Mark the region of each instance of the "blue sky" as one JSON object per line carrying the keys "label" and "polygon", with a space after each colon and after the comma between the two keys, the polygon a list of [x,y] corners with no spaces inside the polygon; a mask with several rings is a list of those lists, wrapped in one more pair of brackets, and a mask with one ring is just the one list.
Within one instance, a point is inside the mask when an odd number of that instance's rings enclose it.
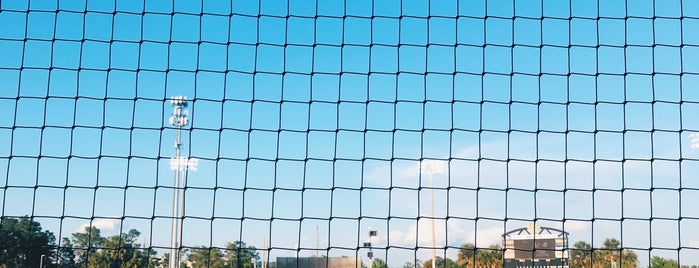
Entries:
{"label": "blue sky", "polygon": [[[365,240],[368,227],[380,231],[375,245],[392,248],[377,253],[395,267],[414,257],[429,259],[429,219],[429,193],[428,175],[417,168],[422,158],[448,161],[448,169],[434,176],[438,246],[457,246],[470,241],[484,247],[500,241],[500,234],[532,221],[569,230],[571,241],[585,240],[599,246],[606,237],[620,238],[624,247],[635,248],[643,264],[652,255],[679,258],[682,264],[699,264],[699,214],[695,208],[698,194],[699,153],[691,150],[687,135],[699,127],[691,115],[699,112],[699,64],[694,60],[699,54],[699,5],[690,1],[500,1],[243,1],[157,1],[60,1],[4,1],[0,8],[0,114],[0,154],[3,216],[34,215],[53,232],[66,237],[90,221],[111,233],[130,228],[142,230],[144,244],[167,248],[169,239],[173,173],[168,169],[176,131],[166,124],[172,108],[166,99],[181,94],[190,98],[191,124],[184,133],[184,154],[201,159],[199,170],[188,174],[184,246],[215,245],[240,239],[259,247],[266,236],[275,248],[270,256],[293,256],[295,247],[315,248],[317,226],[322,248],[330,247],[330,256],[349,255]],[[302,250],[301,256],[315,255],[315,250]],[[456,249],[440,253],[455,258]]]}

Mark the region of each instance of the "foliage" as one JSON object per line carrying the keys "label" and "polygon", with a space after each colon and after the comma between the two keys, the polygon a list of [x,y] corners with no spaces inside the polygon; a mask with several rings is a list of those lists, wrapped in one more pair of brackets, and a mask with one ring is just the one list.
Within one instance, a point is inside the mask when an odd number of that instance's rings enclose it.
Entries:
{"label": "foliage", "polygon": [[578,241],[573,246],[573,248],[570,252],[570,268],[592,268],[592,246],[584,241]]}
{"label": "foliage", "polygon": [[259,255],[254,247],[250,247],[240,240],[235,242],[227,242],[225,249],[201,246],[190,250],[187,255],[187,267],[196,268],[204,267],[213,268],[250,268],[254,267],[254,263],[259,259]]}
{"label": "foliage", "polygon": [[680,266],[678,264],[675,260],[663,258],[658,256],[653,256],[651,259],[650,263],[649,268],[676,268]]}
{"label": "foliage", "polygon": [[59,249],[58,247],[57,261],[58,267],[76,267],[76,260],[75,262],[76,257],[73,244],[70,239],[64,237],[61,242]]}
{"label": "foliage", "polygon": [[[500,246],[496,244],[492,245],[487,248],[476,248],[474,244],[468,243],[460,247],[455,265],[466,268],[481,267],[486,268],[503,267],[503,252]],[[450,268],[454,266],[446,266]]]}
{"label": "foliage", "polygon": [[227,267],[226,263],[223,258],[223,254],[220,249],[212,247],[201,247],[195,248],[190,251],[186,259],[192,264],[188,267],[197,268],[202,267],[216,268],[220,268]]}
{"label": "foliage", "polygon": [[387,263],[383,260],[379,258],[374,258],[372,262],[372,268],[388,268],[388,267]]}
{"label": "foliage", "polygon": [[404,268],[420,268],[422,266],[422,262],[418,259],[415,259],[414,262],[409,262],[411,261],[405,262],[405,264],[401,267]]}
{"label": "foliage", "polygon": [[106,238],[101,236],[101,231],[97,228],[93,226],[91,227],[86,227],[83,232],[74,233],[71,240],[64,244],[73,244],[75,260],[71,264],[70,254],[66,246],[61,246],[65,256],[62,260],[62,267],[98,267],[102,268],[109,267],[147,267],[150,261],[152,255],[155,255],[155,251],[147,249],[142,249],[140,244],[136,243],[141,233],[133,228],[126,233],[112,236]]}
{"label": "foliage", "polygon": [[52,252],[55,247],[55,237],[53,233],[49,231],[43,231],[40,223],[34,221],[30,218],[25,216],[18,218],[3,218],[0,222],[0,266],[15,267],[39,267],[43,254],[44,262],[50,263],[52,259]]}
{"label": "foliage", "polygon": [[[460,267],[457,263],[452,260],[448,258],[445,259],[441,257],[437,256],[435,259],[435,264],[437,268],[458,268]],[[432,260],[430,259],[426,260],[423,264],[423,268],[432,268]]]}
{"label": "foliage", "polygon": [[480,267],[503,267],[503,253],[501,247],[498,245],[492,245],[487,249],[481,249],[476,252],[476,259],[479,264],[480,262]]}
{"label": "foliage", "polygon": [[457,257],[457,264],[464,267],[474,267],[474,266],[476,262],[476,255],[477,249],[476,249],[474,244],[468,243],[467,244],[463,244],[460,248]]}
{"label": "foliage", "polygon": [[246,245],[246,243],[242,241],[236,241],[232,243],[230,242],[226,242],[225,259],[226,263],[228,267],[235,268],[250,268],[254,267],[253,262],[259,260],[259,255],[254,247]]}
{"label": "foliage", "polygon": [[617,239],[611,238],[607,238],[603,243],[602,248],[595,249],[589,244],[583,241],[579,241],[574,244],[570,254],[570,268],[612,268],[612,263],[616,263],[621,268],[634,268],[638,267],[638,256],[634,251],[620,248],[621,243]]}

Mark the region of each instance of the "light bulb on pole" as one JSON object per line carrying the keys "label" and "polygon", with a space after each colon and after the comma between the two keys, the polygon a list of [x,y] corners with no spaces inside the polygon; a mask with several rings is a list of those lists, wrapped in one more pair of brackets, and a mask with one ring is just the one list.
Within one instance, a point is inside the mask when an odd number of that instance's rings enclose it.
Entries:
{"label": "light bulb on pole", "polygon": [[431,225],[432,259],[432,268],[436,268],[436,255],[435,220],[435,209],[434,198],[433,175],[435,173],[441,173],[445,172],[445,168],[444,161],[434,160],[421,160],[419,168],[421,173],[428,172],[429,176],[430,188],[431,212]]}

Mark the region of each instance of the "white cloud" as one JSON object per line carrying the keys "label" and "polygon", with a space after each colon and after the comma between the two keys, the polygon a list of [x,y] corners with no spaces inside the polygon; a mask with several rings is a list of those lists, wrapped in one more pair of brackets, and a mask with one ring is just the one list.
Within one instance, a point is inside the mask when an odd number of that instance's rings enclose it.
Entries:
{"label": "white cloud", "polygon": [[[120,221],[116,219],[97,219],[92,221],[92,226],[97,228],[103,233],[116,230],[120,225]],[[83,232],[86,228],[90,226],[90,222],[88,222],[83,224],[77,229],[73,232]]]}
{"label": "white cloud", "polygon": [[[448,242],[450,246],[459,246],[464,243],[474,243],[480,247],[486,247],[490,245],[500,243],[502,234],[504,233],[502,227],[489,227],[473,229],[466,225],[456,221],[448,221],[445,225],[445,220],[441,219],[434,220],[435,243],[436,247],[444,247]],[[423,218],[419,220],[417,224],[414,223],[407,227],[401,230],[390,231],[389,238],[392,246],[404,246],[411,247],[416,245],[419,247],[432,247],[432,231],[431,220]],[[445,238],[449,239],[446,242]]]}

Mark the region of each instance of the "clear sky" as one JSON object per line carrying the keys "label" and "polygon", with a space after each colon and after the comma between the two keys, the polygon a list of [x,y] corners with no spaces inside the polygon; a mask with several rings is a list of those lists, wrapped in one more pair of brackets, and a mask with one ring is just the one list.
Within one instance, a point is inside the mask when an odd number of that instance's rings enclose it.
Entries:
{"label": "clear sky", "polygon": [[[438,247],[457,247],[468,241],[482,247],[501,242],[500,234],[533,221],[569,231],[571,243],[583,239],[598,248],[606,237],[620,238],[623,247],[635,249],[644,265],[652,254],[679,259],[681,264],[699,264],[699,178],[699,152],[691,149],[688,134],[699,129],[699,62],[699,3],[692,1],[588,1],[584,0],[414,1],[183,1],[16,1],[0,2],[0,148],[1,216],[33,215],[48,229],[65,238],[91,221],[110,235],[132,227],[141,230],[144,245],[169,247],[173,174],[168,167],[176,131],[166,124],[172,110],[167,98],[180,95],[190,98],[191,123],[184,132],[184,154],[201,159],[198,171],[188,173],[184,230],[184,246],[224,245],[226,241],[242,240],[259,248],[266,237],[274,249],[270,256],[293,256],[298,246],[302,257],[315,254],[317,227],[320,246],[331,256],[349,255],[366,240],[368,227],[378,231],[376,254],[394,267],[414,258],[429,259],[430,228],[429,175],[418,168],[422,159],[440,160],[447,168],[433,175]],[[439,253],[455,259],[456,248]]]}

